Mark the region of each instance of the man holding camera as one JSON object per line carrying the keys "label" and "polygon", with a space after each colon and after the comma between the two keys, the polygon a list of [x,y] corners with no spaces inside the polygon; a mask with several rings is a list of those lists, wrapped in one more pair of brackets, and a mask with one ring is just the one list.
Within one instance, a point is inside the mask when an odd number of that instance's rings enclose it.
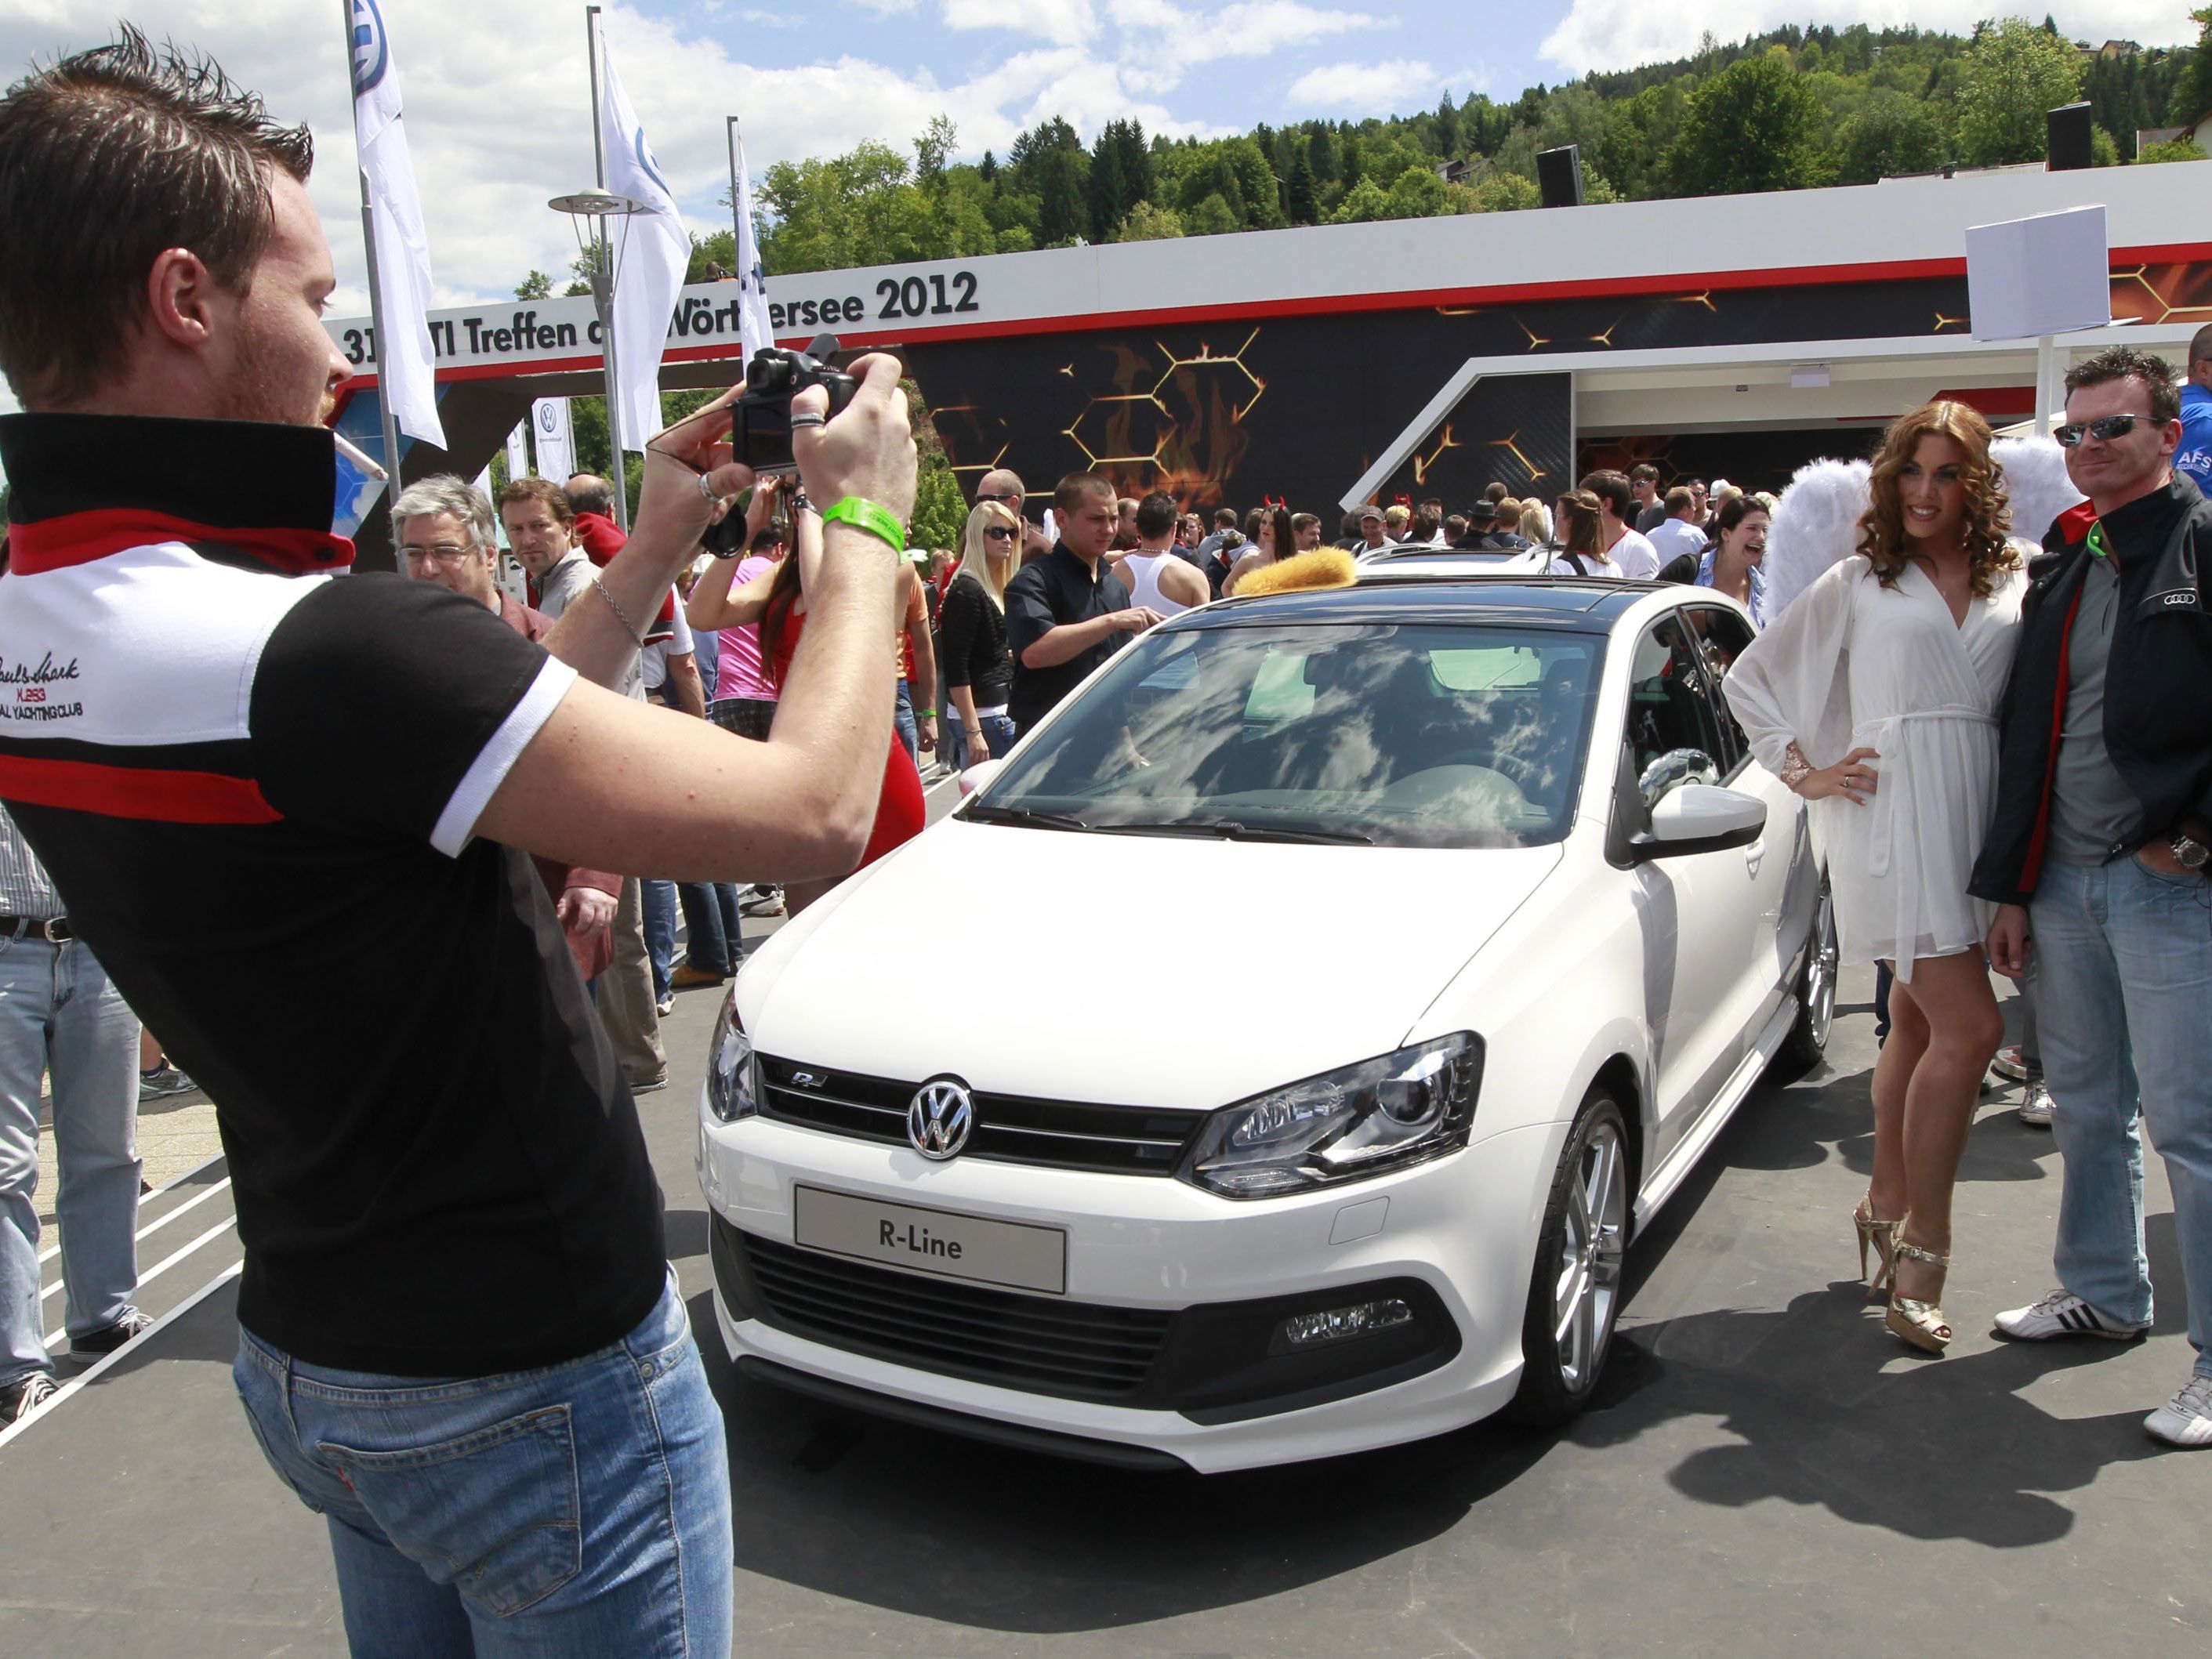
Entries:
{"label": "man holding camera", "polygon": [[750,482],[727,446],[734,393],[650,440],[635,532],[540,647],[437,584],[344,571],[351,545],[330,533],[335,453],[319,419],[349,373],[319,319],[336,276],[307,191],[313,143],[202,62],[125,30],[121,41],[40,68],[0,98],[0,215],[44,231],[0,239],[0,365],[28,412],[0,418],[0,454],[13,487],[12,571],[0,587],[0,660],[54,665],[47,712],[0,737],[0,793],[66,898],[72,927],[217,1103],[245,1248],[235,1376],[263,1454],[327,1524],[355,1650],[457,1656],[495,1642],[547,1655],[729,1653],[732,1542],[724,1433],[665,1253],[659,1194],[636,1115],[526,854],[704,878],[834,878],[856,864],[873,823],[889,738],[892,629],[916,462],[894,360],[869,356],[842,413],[817,384],[789,400],[799,472],[830,522],[800,545],[809,611],[770,739],[757,744],[610,692],[719,497]]}

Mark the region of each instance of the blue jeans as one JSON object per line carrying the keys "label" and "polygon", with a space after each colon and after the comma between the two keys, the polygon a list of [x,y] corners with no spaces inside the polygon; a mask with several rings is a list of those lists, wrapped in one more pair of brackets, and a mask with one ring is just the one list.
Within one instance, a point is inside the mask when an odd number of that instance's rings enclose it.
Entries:
{"label": "blue jeans", "polygon": [[902,678],[897,684],[895,708],[895,730],[897,738],[913,761],[919,766],[919,727],[909,682]]}
{"label": "blue jeans", "polygon": [[64,1325],[70,1336],[86,1336],[130,1314],[137,1281],[136,1227],[142,1167],[136,1145],[139,1024],[86,945],[74,941],[56,945],[32,934],[0,934],[0,1388],[54,1368],[44,1344],[36,1188],[41,1073],[51,1068],[58,1180],[56,1209],[66,1292]]}
{"label": "blue jeans", "polygon": [[2212,1376],[2212,880],[2151,872],[2130,855],[2102,866],[2047,864],[2031,908],[2031,932],[2040,964],[2038,1031],[2045,1080],[2057,1108],[2053,1127],[2064,1171],[2055,1263],[2060,1283],[2112,1321],[2143,1325],[2153,1317],[2153,1294],[2144,1245],[2142,1126],[2145,1121],[2168,1172],[2197,1371]]}
{"label": "blue jeans", "polygon": [[[1015,731],[1012,719],[1003,715],[980,716],[983,737],[989,748],[991,759],[1003,759],[1015,742]],[[946,758],[955,770],[965,770],[971,763],[966,729],[955,711],[948,714],[944,729],[950,732]]]}
{"label": "blue jeans", "polygon": [[642,884],[643,920],[656,999],[668,995],[675,946],[675,912],[679,902],[687,930],[686,958],[696,969],[726,977],[734,971],[742,953],[741,921],[733,884],[671,881],[648,879]]}
{"label": "blue jeans", "polygon": [[233,1374],[257,1442],[280,1478],[329,1528],[349,1647],[356,1659],[597,1659],[607,1654],[726,1657],[731,1651],[733,1538],[724,1430],[672,1273],[655,1310],[622,1341],[562,1365],[500,1376],[436,1380],[331,1370],[295,1361],[243,1330]]}

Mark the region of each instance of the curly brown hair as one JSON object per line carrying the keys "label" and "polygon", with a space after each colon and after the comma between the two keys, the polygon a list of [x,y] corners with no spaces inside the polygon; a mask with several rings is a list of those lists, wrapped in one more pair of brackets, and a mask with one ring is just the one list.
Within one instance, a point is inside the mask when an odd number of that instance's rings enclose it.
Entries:
{"label": "curly brown hair", "polygon": [[1997,573],[2016,568],[2021,560],[2008,541],[2010,514],[2001,469],[1990,457],[1992,433],[1984,416],[1969,404],[1946,399],[1936,401],[1906,413],[1891,425],[1871,465],[1871,504],[1859,521],[1858,552],[1866,556],[1882,586],[1894,587],[1909,559],[1898,477],[1914,456],[1922,438],[1933,435],[1953,439],[1965,453],[1960,470],[1966,508],[1964,541],[1970,562],[1972,590],[1976,597],[1986,599],[1993,592]]}

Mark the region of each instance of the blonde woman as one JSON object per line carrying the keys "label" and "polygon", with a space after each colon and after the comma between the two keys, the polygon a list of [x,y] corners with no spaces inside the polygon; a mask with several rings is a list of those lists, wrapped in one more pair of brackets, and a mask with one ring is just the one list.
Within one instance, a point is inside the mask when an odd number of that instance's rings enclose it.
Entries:
{"label": "blonde woman", "polygon": [[1550,514],[1541,500],[1532,497],[1519,501],[1518,534],[1526,538],[1531,545],[1540,546],[1549,544],[1553,539],[1553,526]]}
{"label": "blonde woman", "polygon": [[1019,518],[1002,502],[985,500],[971,511],[964,528],[959,561],[945,589],[939,612],[940,665],[950,704],[956,717],[951,763],[957,770],[1005,754],[1012,744],[1015,729],[1006,713],[1014,672],[1005,616],[1005,588],[1013,571],[1021,532]]}
{"label": "blonde woman", "polygon": [[1877,1257],[1871,1297],[1886,1300],[1887,1328],[1915,1349],[1941,1353],[1954,1334],[1939,1302],[1950,1257],[1954,1189],[1984,1073],[2003,1032],[1981,945],[1996,908],[1967,896],[1968,880],[1993,814],[1998,755],[1996,717],[2014,655],[2026,585],[2021,550],[2008,539],[2008,507],[1986,422],[1971,405],[1942,400],[1909,412],[1892,425],[1871,467],[1870,504],[1856,525],[1856,549],[1808,586],[1735,660],[1723,690],[1759,761],[1814,806],[1816,830],[1826,850],[1843,961],[1893,964],[1892,1029],[1874,1073],[1875,1139],[1872,1183],[1854,1216],[1862,1258]]}

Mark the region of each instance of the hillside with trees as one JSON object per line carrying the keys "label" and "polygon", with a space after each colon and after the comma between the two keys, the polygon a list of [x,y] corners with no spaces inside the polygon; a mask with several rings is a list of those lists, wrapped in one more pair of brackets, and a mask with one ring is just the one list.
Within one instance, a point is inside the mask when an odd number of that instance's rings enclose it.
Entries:
{"label": "hillside with trees", "polygon": [[[2046,110],[2084,98],[2091,103],[2099,165],[2133,161],[2138,129],[2191,122],[2212,108],[2212,4],[2195,12],[2200,46],[2173,51],[2062,39],[2051,21],[2002,20],[1963,36],[1917,30],[1786,27],[1725,46],[1708,38],[1695,56],[1550,88],[1539,84],[1505,103],[1479,94],[1409,115],[1304,123],[1206,140],[1148,136],[1134,121],[1111,121],[1089,143],[1057,116],[1024,132],[1005,155],[953,163],[957,131],[942,116],[912,143],[912,157],[873,142],[838,156],[773,165],[759,181],[763,261],[770,275],[1072,245],[1527,208],[1537,205],[1536,155],[1562,144],[1579,145],[1587,200],[1598,202],[1869,183],[1884,176],[2040,160]],[[2202,153],[2186,141],[2147,152],[2142,161],[2196,160]],[[727,234],[702,242],[700,264],[727,262]]]}

